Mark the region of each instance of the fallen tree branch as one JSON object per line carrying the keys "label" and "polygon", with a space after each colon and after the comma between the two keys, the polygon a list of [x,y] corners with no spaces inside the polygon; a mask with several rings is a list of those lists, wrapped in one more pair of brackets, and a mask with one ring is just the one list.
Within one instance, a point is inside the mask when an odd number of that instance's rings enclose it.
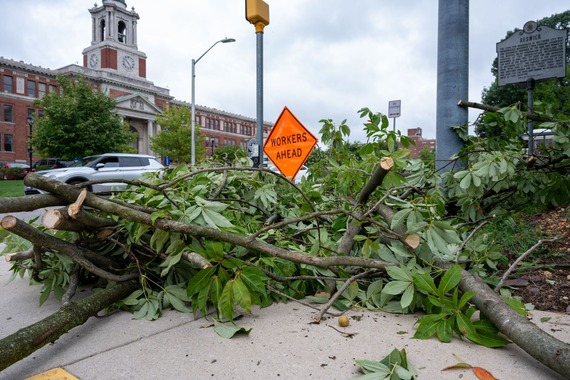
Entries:
{"label": "fallen tree branch", "polygon": [[37,194],[35,195],[17,197],[4,197],[0,198],[0,213],[6,213],[27,212],[54,206],[64,206],[68,203],[63,199],[51,194]]}
{"label": "fallen tree branch", "polygon": [[73,328],[84,323],[91,317],[127,296],[140,287],[137,281],[126,281],[112,286],[94,294],[77,303],[70,302],[60,308],[57,312],[42,320],[20,330],[0,340],[0,372],[20,360],[25,358],[45,345],[55,341],[61,336]]}
{"label": "fallen tree branch", "polygon": [[209,261],[202,256],[195,252],[189,251],[183,251],[182,254],[182,258],[189,262],[194,266],[198,268],[203,269],[209,267],[213,266],[212,265]]}
{"label": "fallen tree branch", "polygon": [[[485,111],[494,112],[498,112],[501,108],[480,103],[463,100],[459,100],[457,105],[461,107],[466,107],[480,109]],[[531,114],[526,113],[526,117],[531,120],[541,122],[566,122],[562,120],[546,117],[531,113]]]}
{"label": "fallen tree branch", "polygon": [[[473,291],[476,295],[470,300],[481,312],[484,316],[496,326],[498,330],[527,353],[565,378],[570,378],[570,344],[561,341],[545,332],[525,317],[517,312],[505,303],[498,294],[494,292],[491,288],[475,275],[463,269],[459,287],[462,292]],[[448,263],[438,262],[439,266],[447,269],[452,265]]]}
{"label": "fallen tree branch", "polygon": [[[385,177],[394,165],[394,160],[390,157],[382,157],[377,168],[361,191],[357,199],[357,207],[363,206],[377,187],[381,185]],[[348,255],[352,249],[354,242],[354,238],[360,233],[362,226],[361,222],[357,221],[353,221],[348,226],[341,240],[337,249],[339,255]],[[364,214],[360,211],[356,211],[355,214],[358,221]]]}
{"label": "fallen tree branch", "polygon": [[9,215],[2,219],[0,223],[1,227],[31,242],[35,245],[41,246],[64,254],[71,258],[76,263],[80,265],[88,271],[104,279],[120,282],[136,278],[139,274],[133,273],[122,275],[116,275],[98,267],[85,257],[81,252],[89,252],[91,257],[97,259],[99,257],[106,262],[109,260],[85,249],[80,249],[72,244],[49,235],[42,232],[13,216]]}
{"label": "fallen tree branch", "polygon": [[[126,220],[145,224],[162,230],[182,233],[194,236],[199,236],[216,240],[225,241],[231,244],[248,248],[261,253],[303,264],[308,264],[326,268],[338,266],[358,266],[369,268],[384,269],[388,266],[397,265],[382,260],[348,256],[316,257],[278,247],[259,240],[250,241],[249,237],[223,231],[208,227],[178,222],[172,220],[159,218],[153,222],[150,214],[104,199],[88,192],[85,201],[86,205],[112,214],[119,215]],[[25,177],[25,183],[32,186],[45,189],[70,201],[76,199],[79,194],[80,189],[52,179],[31,173]]]}

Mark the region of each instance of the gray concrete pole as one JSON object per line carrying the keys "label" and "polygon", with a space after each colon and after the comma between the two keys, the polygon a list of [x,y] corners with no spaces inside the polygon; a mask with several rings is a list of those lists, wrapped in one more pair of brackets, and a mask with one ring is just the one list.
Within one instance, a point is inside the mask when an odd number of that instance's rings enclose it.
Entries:
{"label": "gray concrete pole", "polygon": [[438,21],[437,87],[436,148],[436,169],[444,172],[454,169],[450,158],[462,148],[463,143],[451,127],[468,124],[468,109],[457,105],[458,101],[462,99],[468,99],[469,49],[469,0],[439,0]]}

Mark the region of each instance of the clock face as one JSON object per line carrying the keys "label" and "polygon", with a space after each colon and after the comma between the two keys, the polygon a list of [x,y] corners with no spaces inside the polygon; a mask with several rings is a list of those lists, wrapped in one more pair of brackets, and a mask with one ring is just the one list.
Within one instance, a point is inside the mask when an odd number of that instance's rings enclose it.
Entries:
{"label": "clock face", "polygon": [[98,65],[98,56],[94,53],[90,55],[89,61],[90,67],[94,68],[95,67]]}
{"label": "clock face", "polygon": [[134,69],[135,67],[135,63],[134,59],[130,56],[124,56],[122,60],[122,65],[125,70],[130,71]]}

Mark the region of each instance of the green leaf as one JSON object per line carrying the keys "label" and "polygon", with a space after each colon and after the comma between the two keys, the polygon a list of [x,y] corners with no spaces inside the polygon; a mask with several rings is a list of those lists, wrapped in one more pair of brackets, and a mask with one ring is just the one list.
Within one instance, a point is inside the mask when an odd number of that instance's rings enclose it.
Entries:
{"label": "green leaf", "polygon": [[463,309],[463,308],[471,298],[477,294],[476,292],[470,291],[466,291],[462,296],[458,304],[458,307],[456,307],[460,310]]}
{"label": "green leaf", "polygon": [[171,268],[179,262],[182,256],[182,251],[181,251],[176,254],[167,256],[167,258],[159,265],[164,268],[161,273],[161,277],[163,277],[167,275]]}
{"label": "green leaf", "polygon": [[473,323],[468,317],[461,313],[457,313],[459,314],[456,314],[456,324],[458,329],[461,334],[462,335],[470,339],[470,340],[477,334],[474,326]]}
{"label": "green leaf", "polygon": [[239,273],[239,276],[249,289],[253,291],[261,294],[267,297],[267,293],[265,284],[269,279],[260,269],[253,267],[246,266],[242,267]]}
{"label": "green leaf", "polygon": [[453,334],[452,323],[453,323],[453,319],[451,318],[449,319],[444,319],[437,327],[437,333],[438,339],[442,342],[447,343],[451,342]]}
{"label": "green leaf", "polygon": [[382,291],[383,293],[393,295],[397,295],[403,293],[410,284],[410,282],[408,281],[400,281],[396,280],[394,281],[388,282],[384,287]]}
{"label": "green leaf", "polygon": [[230,228],[234,226],[230,221],[221,214],[212,210],[204,209],[202,213],[202,216],[206,222],[209,226],[216,229],[223,228]]}
{"label": "green leaf", "polygon": [[394,229],[398,227],[403,224],[406,218],[412,213],[413,209],[409,208],[407,208],[399,211],[393,216],[391,224],[391,229]]}
{"label": "green leaf", "polygon": [[409,285],[404,292],[402,296],[400,301],[402,308],[406,308],[410,306],[412,303],[414,299],[415,293],[415,288],[413,284],[414,283],[409,283]]}
{"label": "green leaf", "polygon": [[220,336],[227,339],[231,339],[236,333],[248,334],[251,332],[252,328],[247,329],[243,327],[238,326],[233,323],[223,323],[218,321],[214,319],[214,331]]}
{"label": "green leaf", "polygon": [[448,269],[442,278],[438,286],[438,290],[440,297],[442,297],[458,285],[461,279],[461,268],[458,264]]}
{"label": "green leaf", "polygon": [[359,288],[358,284],[356,281],[351,283],[347,289],[342,293],[342,296],[351,301],[355,299],[358,294]]}
{"label": "green leaf", "polygon": [[169,303],[178,311],[185,313],[189,313],[191,312],[190,308],[187,307],[181,299],[177,298],[174,294],[168,292],[164,292],[165,296]]}
{"label": "green leaf", "polygon": [[433,279],[429,273],[415,273],[411,276],[413,276],[414,283],[418,289],[422,290],[428,294],[434,295],[438,295],[438,291]]}
{"label": "green leaf", "polygon": [[251,308],[252,304],[251,296],[247,287],[243,282],[239,276],[233,280],[233,284],[232,289],[235,302],[248,312],[251,312]]}
{"label": "green leaf", "polygon": [[374,373],[378,375],[382,375],[385,377],[390,374],[390,369],[385,365],[378,361],[366,360],[355,360],[355,363],[360,366],[362,370],[365,374]]}
{"label": "green leaf", "polygon": [[197,293],[210,282],[212,275],[216,272],[216,267],[208,267],[201,270],[191,278],[189,282],[187,287],[187,291],[188,297],[192,297],[193,295]]}
{"label": "green leaf", "polygon": [[396,280],[406,281],[409,282],[413,281],[413,278],[409,270],[410,269],[400,267],[392,266],[387,266],[386,270],[389,276]]}
{"label": "green leaf", "polygon": [[466,190],[471,186],[472,174],[470,173],[466,173],[468,174],[464,177],[463,178],[460,183],[460,188]]}
{"label": "green leaf", "polygon": [[414,335],[414,338],[419,339],[427,339],[435,334],[443,320],[448,317],[448,313],[442,313],[438,314],[431,314],[420,317],[417,322],[419,324],[417,329]]}
{"label": "green leaf", "polygon": [[196,304],[194,305],[194,309],[198,308],[202,314],[203,316],[207,315],[207,304],[209,297],[210,293],[210,289],[212,285],[213,281],[213,277],[211,277],[209,281],[202,287],[198,293],[197,297],[195,299]]}
{"label": "green leaf", "polygon": [[218,305],[218,309],[221,315],[225,316],[229,321],[233,320],[234,311],[233,290],[232,291],[233,285],[233,280],[229,280],[225,285],[222,291],[219,301]]}

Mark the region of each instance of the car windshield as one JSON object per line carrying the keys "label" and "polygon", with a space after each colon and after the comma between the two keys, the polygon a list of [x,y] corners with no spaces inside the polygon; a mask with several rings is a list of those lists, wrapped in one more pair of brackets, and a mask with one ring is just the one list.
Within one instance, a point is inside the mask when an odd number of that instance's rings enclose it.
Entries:
{"label": "car windshield", "polygon": [[102,156],[98,155],[96,156],[90,156],[82,158],[74,162],[67,167],[94,167],[95,165],[95,161],[96,161]]}

